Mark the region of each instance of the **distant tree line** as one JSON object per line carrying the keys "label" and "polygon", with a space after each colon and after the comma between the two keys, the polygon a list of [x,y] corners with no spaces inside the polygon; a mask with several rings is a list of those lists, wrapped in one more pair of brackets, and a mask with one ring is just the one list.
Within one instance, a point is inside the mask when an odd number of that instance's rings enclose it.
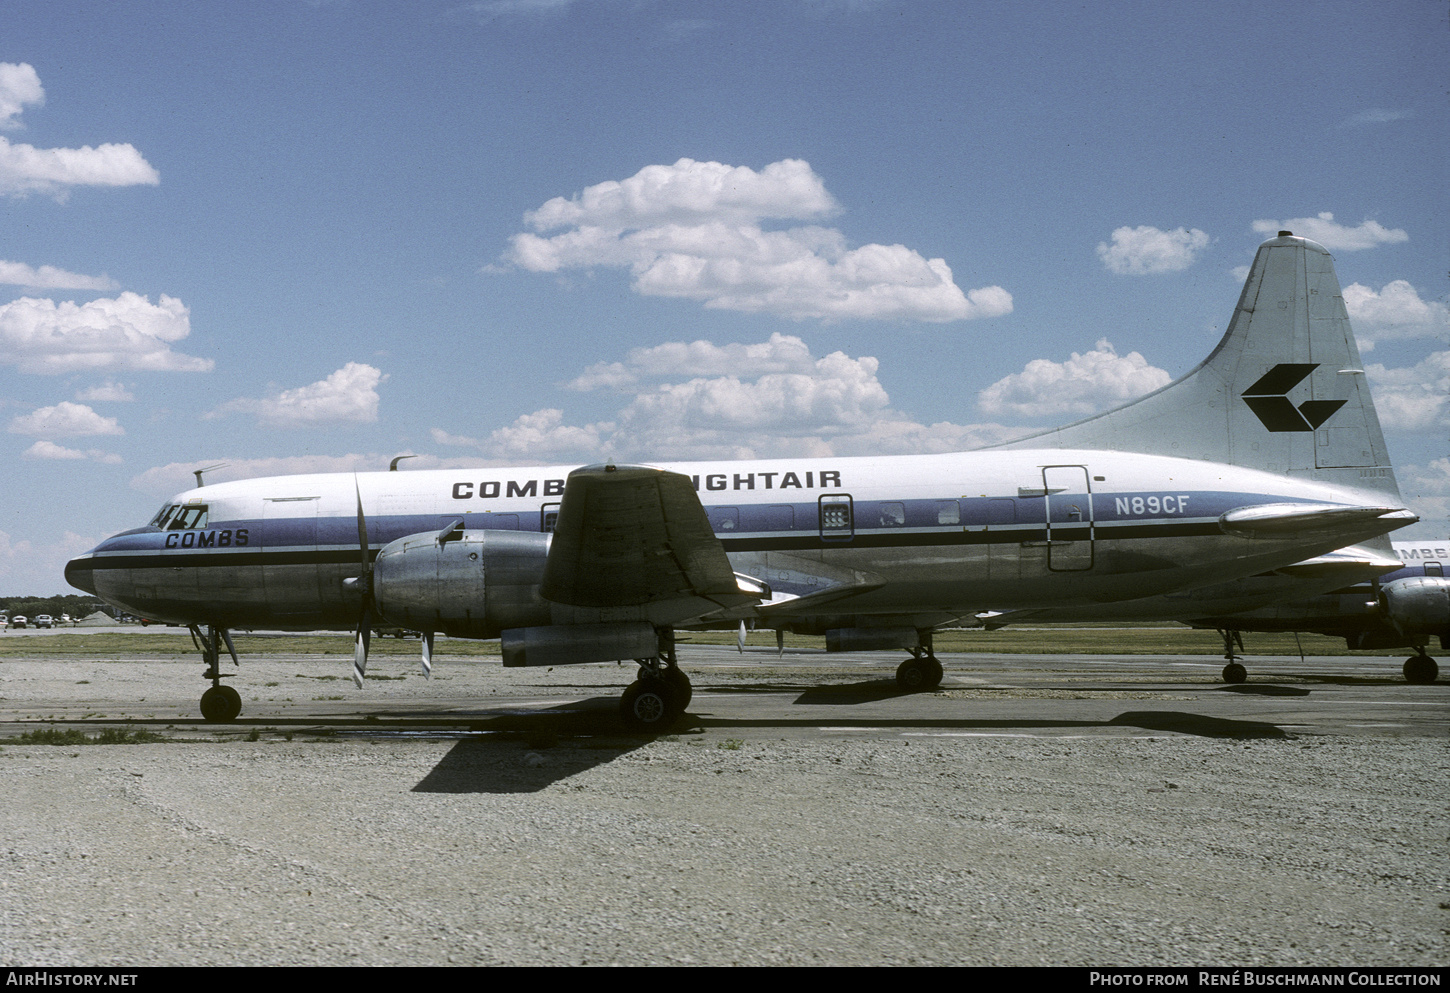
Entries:
{"label": "distant tree line", "polygon": [[116,611],[92,596],[69,594],[50,597],[18,596],[0,597],[0,611],[7,616],[24,615],[31,618],[41,614],[49,614],[58,621],[63,614],[68,614],[74,619],[81,619],[99,610],[113,616]]}

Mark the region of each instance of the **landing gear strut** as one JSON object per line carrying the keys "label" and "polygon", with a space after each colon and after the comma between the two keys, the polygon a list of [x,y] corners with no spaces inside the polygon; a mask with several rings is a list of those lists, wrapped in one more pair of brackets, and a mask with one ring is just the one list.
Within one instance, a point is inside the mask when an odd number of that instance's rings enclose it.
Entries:
{"label": "landing gear strut", "polygon": [[655,732],[666,730],[676,722],[692,699],[692,686],[688,677],[678,668],[672,630],[662,629],[660,633],[660,656],[636,660],[639,664],[638,678],[625,690],[620,699],[620,712],[626,723],[636,731]]}
{"label": "landing gear strut", "polygon": [[919,692],[935,689],[940,685],[944,672],[941,664],[934,655],[931,640],[931,634],[928,630],[921,635],[921,646],[911,649],[912,657],[902,662],[897,668],[896,679],[899,688],[906,692]]}
{"label": "landing gear strut", "polygon": [[1237,684],[1245,682],[1247,678],[1247,670],[1238,660],[1239,656],[1234,653],[1235,645],[1240,651],[1244,650],[1241,631],[1220,628],[1219,633],[1223,639],[1225,652],[1224,657],[1227,661],[1221,673],[1224,683]]}
{"label": "landing gear strut", "polygon": [[225,630],[210,624],[204,633],[193,624],[190,629],[194,642],[201,651],[206,668],[202,678],[211,680],[212,686],[201,696],[200,707],[203,718],[207,723],[230,723],[237,718],[241,710],[241,696],[235,688],[221,684],[220,659],[221,644],[223,640],[234,663],[238,662],[235,650],[229,635]]}
{"label": "landing gear strut", "polygon": [[1427,654],[1423,646],[1418,646],[1417,650],[1418,654],[1406,659],[1403,668],[1404,679],[1408,682],[1414,684],[1430,684],[1435,682],[1439,673],[1438,665],[1435,660]]}

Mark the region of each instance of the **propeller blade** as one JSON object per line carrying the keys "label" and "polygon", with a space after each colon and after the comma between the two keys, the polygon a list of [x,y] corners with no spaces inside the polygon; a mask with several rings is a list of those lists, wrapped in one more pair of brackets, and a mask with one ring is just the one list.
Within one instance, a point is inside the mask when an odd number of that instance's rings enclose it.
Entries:
{"label": "propeller blade", "polygon": [[747,634],[745,621],[741,620],[739,626],[737,640],[737,649],[739,653],[743,653],[746,641]]}
{"label": "propeller blade", "polygon": [[353,680],[358,689],[362,689],[367,663],[368,652],[370,641],[370,605],[365,601],[363,615],[356,635],[355,652],[353,667]]}
{"label": "propeller blade", "polygon": [[432,660],[434,637],[434,632],[430,631],[426,631],[422,633],[421,640],[422,654],[421,661],[423,673],[426,678],[431,678]]}
{"label": "propeller blade", "polygon": [[358,480],[355,473],[354,479],[357,498],[357,521],[362,573],[359,583],[362,596],[362,610],[356,634],[353,668],[353,680],[358,689],[362,689],[367,663],[368,651],[370,643],[370,626],[372,599],[371,594],[372,583],[366,522]]}
{"label": "propeller blade", "polygon": [[776,639],[778,652],[778,656],[783,656],[783,652],[785,633],[783,628],[778,628],[776,631]]}
{"label": "propeller blade", "polygon": [[239,668],[239,659],[231,637],[229,631],[223,627],[220,632],[223,640],[235,665]]}

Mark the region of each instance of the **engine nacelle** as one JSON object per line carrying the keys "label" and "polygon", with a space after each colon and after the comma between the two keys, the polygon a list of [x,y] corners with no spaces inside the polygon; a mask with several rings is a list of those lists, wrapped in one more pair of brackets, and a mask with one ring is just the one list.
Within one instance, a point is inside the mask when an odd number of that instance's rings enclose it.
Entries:
{"label": "engine nacelle", "polygon": [[826,630],[825,635],[827,652],[868,651],[917,648],[921,642],[916,628],[906,627],[881,627],[877,628],[838,628]]}
{"label": "engine nacelle", "polygon": [[389,543],[379,553],[373,565],[373,601],[385,620],[396,626],[469,638],[498,638],[504,629],[549,624],[551,607],[538,593],[552,534],[495,530],[465,530],[452,532],[427,532],[406,536]]}
{"label": "engine nacelle", "polygon": [[1419,635],[1439,634],[1443,637],[1450,634],[1450,578],[1429,576],[1399,579],[1385,585],[1381,590],[1381,601],[1392,624],[1403,633]]}

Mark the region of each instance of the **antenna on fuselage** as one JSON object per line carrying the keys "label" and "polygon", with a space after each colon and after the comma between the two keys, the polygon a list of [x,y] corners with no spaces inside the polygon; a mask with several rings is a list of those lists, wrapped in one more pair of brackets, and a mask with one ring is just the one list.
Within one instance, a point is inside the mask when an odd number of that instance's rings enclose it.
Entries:
{"label": "antenna on fuselage", "polygon": [[418,457],[419,456],[410,454],[408,455],[401,455],[393,458],[390,463],[389,470],[393,472],[398,471],[398,465],[401,460],[405,459]]}
{"label": "antenna on fuselage", "polygon": [[199,489],[204,486],[203,477],[203,473],[226,467],[226,463],[219,463],[201,469],[193,470],[193,473],[196,479],[196,485]]}

